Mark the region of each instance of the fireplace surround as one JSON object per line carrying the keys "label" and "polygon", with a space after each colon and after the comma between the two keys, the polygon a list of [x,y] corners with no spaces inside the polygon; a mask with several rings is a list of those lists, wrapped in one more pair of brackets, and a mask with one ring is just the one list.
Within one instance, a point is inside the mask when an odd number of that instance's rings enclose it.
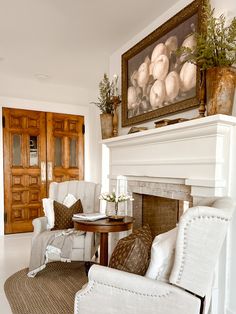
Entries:
{"label": "fireplace surround", "polygon": [[[106,166],[103,171],[103,186],[109,185],[110,190],[116,188],[117,180],[122,180],[124,191],[136,195],[150,195],[189,203],[195,205],[199,204],[204,205],[210,204],[214,199],[224,196],[230,196],[236,199],[236,150],[236,117],[221,115],[216,115],[187,121],[182,123],[122,136],[103,141],[103,151],[107,157]],[[231,226],[216,272],[212,303],[211,313],[218,314],[224,313],[229,299],[233,295],[232,284],[236,279],[232,277],[232,266],[236,258],[232,249],[235,226]],[[122,205],[121,212],[133,214],[135,203]]]}
{"label": "fireplace surround", "polygon": [[[176,226],[180,217],[185,210],[192,205],[193,198],[190,193],[191,191],[190,187],[182,184],[165,183],[138,180],[136,178],[124,177],[119,177],[110,181],[112,191],[117,187],[117,180],[121,191],[132,195],[134,201],[130,202],[127,204],[124,203],[119,205],[119,215],[129,215],[135,218],[134,228],[138,228],[145,224],[149,224],[151,228],[153,236],[168,231]],[[110,211],[112,212],[113,208],[110,206]]]}

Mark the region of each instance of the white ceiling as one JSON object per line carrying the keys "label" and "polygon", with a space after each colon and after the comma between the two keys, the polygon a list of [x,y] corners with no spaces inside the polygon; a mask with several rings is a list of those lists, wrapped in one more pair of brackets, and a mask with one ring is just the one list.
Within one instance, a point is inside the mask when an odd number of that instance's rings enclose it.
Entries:
{"label": "white ceiling", "polygon": [[38,80],[35,75],[42,74],[50,77],[43,81],[53,84],[85,87],[90,88],[97,86],[103,72],[108,70],[109,55],[139,32],[157,17],[174,4],[174,0],[148,0],[142,1],[136,0],[38,0],[0,0],[0,74],[9,77]]}

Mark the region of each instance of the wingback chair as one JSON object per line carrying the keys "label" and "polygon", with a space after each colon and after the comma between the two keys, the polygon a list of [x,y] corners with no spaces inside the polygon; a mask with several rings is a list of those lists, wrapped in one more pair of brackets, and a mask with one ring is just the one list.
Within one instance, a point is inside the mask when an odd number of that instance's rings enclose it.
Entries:
{"label": "wingback chair", "polygon": [[[99,212],[100,208],[100,204],[99,197],[101,189],[101,185],[91,182],[79,181],[75,180],[73,181],[66,181],[61,183],[51,182],[49,189],[49,198],[57,201],[62,203],[65,198],[68,194],[74,195],[76,199],[80,199],[82,204],[84,213]],[[79,236],[74,235],[72,254],[71,261],[90,261],[93,256],[97,250],[99,241],[96,241],[94,233],[90,232],[87,232]],[[41,233],[48,230],[48,221],[46,216],[33,219],[34,232],[32,241]],[[54,261],[58,260],[58,257],[52,253],[48,256],[49,259]]]}
{"label": "wingback chair", "polygon": [[[188,209],[181,218],[178,226],[176,243],[174,264],[169,278],[169,282],[163,282],[110,268],[96,265],[92,266],[89,272],[89,280],[88,285],[77,293],[75,299],[75,314],[90,314],[94,313],[99,314],[158,314],[199,314],[201,309],[201,313],[204,304],[203,300],[211,289],[214,271],[233,211],[234,205],[231,199],[225,198],[215,202],[212,207],[199,206]],[[207,307],[204,312],[207,313]]]}

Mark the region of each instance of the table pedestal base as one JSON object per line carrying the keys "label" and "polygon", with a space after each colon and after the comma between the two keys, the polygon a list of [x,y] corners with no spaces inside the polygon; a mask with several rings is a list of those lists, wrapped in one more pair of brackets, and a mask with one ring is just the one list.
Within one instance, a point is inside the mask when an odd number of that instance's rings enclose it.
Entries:
{"label": "table pedestal base", "polygon": [[101,233],[100,236],[100,265],[105,266],[109,265],[108,264],[108,233]]}

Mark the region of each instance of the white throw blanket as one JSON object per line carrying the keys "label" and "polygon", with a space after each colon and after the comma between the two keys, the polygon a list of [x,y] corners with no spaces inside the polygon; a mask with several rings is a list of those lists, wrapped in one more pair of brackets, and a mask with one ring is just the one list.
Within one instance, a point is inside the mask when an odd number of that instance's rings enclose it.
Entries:
{"label": "white throw blanket", "polygon": [[73,230],[75,229],[69,229],[67,230],[61,230],[47,231],[43,232],[37,236],[34,240],[32,244],[30,261],[29,268],[28,277],[35,277],[37,273],[46,267],[46,263],[49,261],[48,257],[49,253],[53,253],[53,254],[57,255],[62,262],[70,262],[71,258],[73,243],[73,239],[74,235],[80,235],[84,234],[84,232]]}

